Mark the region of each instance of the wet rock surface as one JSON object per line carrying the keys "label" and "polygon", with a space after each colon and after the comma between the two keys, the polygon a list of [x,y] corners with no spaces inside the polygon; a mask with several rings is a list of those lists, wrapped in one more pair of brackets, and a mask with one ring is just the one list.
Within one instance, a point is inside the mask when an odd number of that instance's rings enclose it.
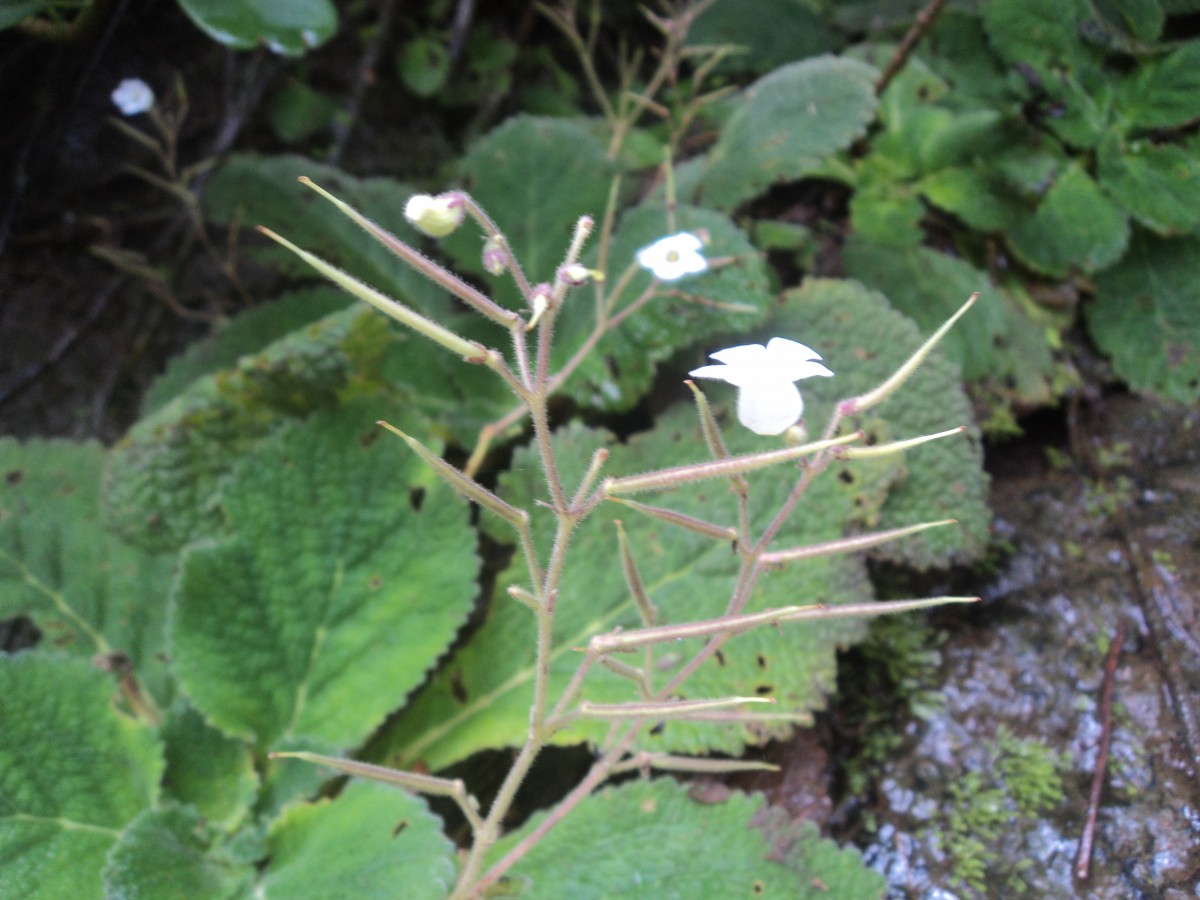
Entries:
{"label": "wet rock surface", "polygon": [[[1200,614],[1200,414],[1122,395],[1073,418],[1063,447],[1047,451],[1042,443],[999,449],[992,466],[996,537],[1013,548],[990,579],[973,586],[984,602],[949,627],[939,672],[942,709],[905,725],[901,751],[890,756],[877,778],[878,800],[864,846],[866,860],[889,878],[889,897],[995,897],[1179,898],[1200,896],[1200,763],[1195,722],[1200,715]],[[1111,739],[1098,807],[1089,812],[1089,794],[1106,730],[1102,708],[1107,656],[1119,633],[1123,635],[1112,673]],[[1090,817],[1096,831],[1085,878],[1077,875],[1079,847]]]}

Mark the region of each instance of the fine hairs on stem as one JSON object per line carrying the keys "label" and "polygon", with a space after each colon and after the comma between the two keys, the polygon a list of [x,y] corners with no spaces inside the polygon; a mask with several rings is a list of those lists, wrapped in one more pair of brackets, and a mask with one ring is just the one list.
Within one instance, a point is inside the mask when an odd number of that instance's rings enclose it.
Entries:
{"label": "fine hairs on stem", "polygon": [[[636,474],[606,474],[609,451],[596,448],[579,481],[568,479],[551,434],[548,401],[596,342],[585,342],[584,352],[553,371],[551,349],[559,313],[572,289],[604,277],[578,265],[593,220],[581,219],[553,284],[531,285],[517,264],[506,265],[524,296],[529,315],[505,309],[309,181],[304,181],[405,261],[464,300],[477,313],[511,334],[508,354],[473,341],[382,294],[270,231],[263,231],[351,293],[468,363],[490,368],[509,388],[528,422],[548,501],[541,510],[522,509],[475,481],[471,467],[457,469],[397,427],[380,422],[457,492],[511,527],[529,584],[511,586],[506,592],[535,618],[531,698],[527,731],[494,800],[486,810],[461,781],[308,753],[279,754],[453,801],[462,812],[472,835],[452,897],[478,897],[491,888],[551,829],[612,775],[629,769],[732,772],[763,766],[734,760],[716,761],[638,749],[644,729],[667,720],[735,724],[806,721],[807,713],[773,709],[774,698],[737,695],[681,699],[680,689],[731,637],[762,627],[794,627],[806,621],[904,612],[942,604],[971,602],[976,598],[950,597],[844,605],[804,604],[747,612],[754,587],[768,567],[819,556],[855,552],[924,530],[954,525],[950,518],[796,547],[774,547],[774,538],[813,484],[835,461],[900,453],[918,443],[960,435],[962,428],[862,447],[863,432],[837,433],[842,418],[882,402],[903,385],[947,329],[942,329],[874,390],[838,403],[821,439],[739,455],[731,454],[703,393],[690,382],[710,459]],[[638,566],[636,550],[617,521],[613,564],[620,568],[640,619],[639,627],[591,635],[569,682],[555,695],[551,680],[556,615],[562,607],[582,600],[563,589],[572,543],[582,522],[602,505],[610,505],[734,548],[739,570],[722,614],[710,619],[663,623]],[[611,727],[587,776],[528,835],[498,860],[488,860],[518,791],[542,750],[562,732],[589,720]],[[761,420],[763,402],[792,402],[793,380],[812,374],[832,375],[804,346],[783,340],[781,351],[750,345],[713,354],[727,365],[696,370],[700,377],[722,377],[740,384],[739,415]],[[711,478],[728,482],[737,511],[735,522],[716,523],[630,496],[664,492]],[[791,467],[796,473],[792,486],[759,532],[751,527],[749,482],[764,468]],[[639,251],[639,261],[660,278],[677,277],[680,266],[702,272],[709,264],[680,262],[699,242],[683,233]],[[454,217],[457,209],[467,210],[492,246],[510,247],[494,221],[466,194],[453,192],[412,205],[422,213]],[[598,703],[583,697],[589,674],[598,667],[629,682],[627,701]],[[687,639],[700,640],[700,648],[664,681],[655,681],[654,650]],[[777,375],[760,368],[748,383],[737,374],[745,360],[765,353],[784,367]],[[549,546],[538,546],[530,524],[535,514],[554,518]],[[614,321],[609,297],[597,305],[599,335]],[[654,296],[654,285],[622,310],[632,316]],[[655,268],[658,257],[668,260],[667,268]],[[950,323],[971,307],[973,296]]]}

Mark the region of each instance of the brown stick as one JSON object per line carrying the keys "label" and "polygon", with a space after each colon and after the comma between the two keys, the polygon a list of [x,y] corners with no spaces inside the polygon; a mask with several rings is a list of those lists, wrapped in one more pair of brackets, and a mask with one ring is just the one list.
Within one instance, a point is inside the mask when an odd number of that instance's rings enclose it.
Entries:
{"label": "brown stick", "polygon": [[932,0],[920,11],[875,85],[876,96],[881,95],[896,75],[901,71],[919,40],[930,30],[946,0]]}
{"label": "brown stick", "polygon": [[1125,635],[1125,624],[1122,620],[1118,627],[1106,660],[1101,700],[1101,733],[1089,797],[1086,818],[1075,863],[1075,874],[1078,880],[1086,880],[1088,876],[1102,789],[1104,784],[1107,761],[1112,731],[1112,704],[1116,666]]}

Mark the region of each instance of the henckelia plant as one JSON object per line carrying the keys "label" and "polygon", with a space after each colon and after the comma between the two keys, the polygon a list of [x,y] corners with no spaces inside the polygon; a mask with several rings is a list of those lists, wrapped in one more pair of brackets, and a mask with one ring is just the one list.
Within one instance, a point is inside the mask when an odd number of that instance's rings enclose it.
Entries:
{"label": "henckelia plant", "polygon": [[[594,221],[580,218],[565,256],[549,282],[531,283],[496,223],[463,191],[412,199],[406,209],[411,221],[431,236],[448,235],[469,216],[484,230],[484,265],[490,272],[509,272],[524,299],[525,310],[507,309],[305,178],[301,179],[398,255],[507,334],[507,350],[467,338],[362,283],[269,230],[262,230],[348,291],[472,365],[486,366],[510,388],[531,430],[546,497],[534,509],[515,506],[392,424],[381,421],[453,488],[505,522],[515,533],[525,579],[506,590],[535,620],[532,689],[527,732],[495,800],[484,810],[462,781],[305,752],[281,753],[422,793],[450,797],[471,827],[471,845],[459,871],[454,898],[481,896],[586,797],[613,775],[630,769],[718,772],[763,768],[762,764],[647,750],[638,739],[661,722],[765,723],[789,714],[758,711],[773,698],[761,696],[681,697],[685,684],[732,637],[764,626],[787,627],[810,620],[871,616],[975,599],[950,597],[833,606],[820,603],[748,611],[748,601],[765,571],[808,557],[855,552],[923,530],[953,524],[953,520],[926,522],[799,547],[776,547],[775,539],[814,481],[836,461],[895,455],[919,444],[960,434],[966,427],[866,445],[864,431],[842,432],[843,421],[877,406],[897,391],[976,298],[972,298],[895,372],[875,388],[839,402],[818,439],[809,441],[800,417],[805,407],[794,382],[811,376],[836,377],[815,352],[788,337],[713,352],[720,364],[693,370],[692,376],[723,380],[739,388],[738,419],[760,436],[786,433],[785,446],[732,455],[703,394],[690,382],[710,460],[606,478],[607,449],[596,448],[577,483],[568,479],[552,434],[548,402],[600,338],[646,305],[654,291],[619,305],[627,274],[610,280],[580,261]],[[735,548],[739,572],[721,616],[664,624],[621,525],[611,565],[620,568],[642,626],[590,634],[573,676],[557,691],[551,677],[556,618],[565,607],[587,601],[563,588],[571,562],[571,541],[583,520],[609,503]],[[493,853],[518,790],[544,747],[590,721],[610,727],[589,773],[549,815],[501,855]],[[737,525],[722,525],[676,510],[631,500],[631,495],[677,488],[707,479],[728,479],[737,505]],[[710,267],[699,235],[679,233],[645,247],[630,264],[646,266],[659,281],[701,276]],[[552,348],[559,314],[575,289],[590,282],[598,296],[595,333],[565,365],[552,369]],[[794,467],[793,484],[770,517],[751,516],[750,477],[769,467]],[[628,680],[627,700],[603,704],[584,698],[585,688],[598,666]],[[696,645],[699,649],[663,676],[657,652]],[[539,545],[532,524],[536,514],[553,518],[549,546]]]}

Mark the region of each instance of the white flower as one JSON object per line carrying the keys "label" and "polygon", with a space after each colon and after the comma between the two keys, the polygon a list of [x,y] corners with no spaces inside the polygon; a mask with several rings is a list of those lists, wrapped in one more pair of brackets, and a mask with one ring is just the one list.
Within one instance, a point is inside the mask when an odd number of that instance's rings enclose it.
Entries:
{"label": "white flower", "polygon": [[833,373],[817,361],[821,356],[808,347],[788,339],[776,337],[770,340],[766,347],[756,344],[733,347],[711,354],[721,365],[709,365],[689,372],[693,377],[723,380],[739,388],[737,409],[739,421],[758,435],[778,435],[800,420],[805,404],[794,382],[813,376],[831,377]]}
{"label": "white flower", "polygon": [[686,232],[682,232],[661,239],[637,252],[636,256],[639,264],[652,272],[655,277],[663,281],[674,281],[686,275],[704,272],[708,267],[708,262],[700,252],[703,245],[701,241],[696,235]]}
{"label": "white flower", "polygon": [[140,79],[132,78],[122,80],[111,94],[111,99],[123,116],[134,116],[148,111],[153,108],[155,101],[155,94],[148,84]]}

